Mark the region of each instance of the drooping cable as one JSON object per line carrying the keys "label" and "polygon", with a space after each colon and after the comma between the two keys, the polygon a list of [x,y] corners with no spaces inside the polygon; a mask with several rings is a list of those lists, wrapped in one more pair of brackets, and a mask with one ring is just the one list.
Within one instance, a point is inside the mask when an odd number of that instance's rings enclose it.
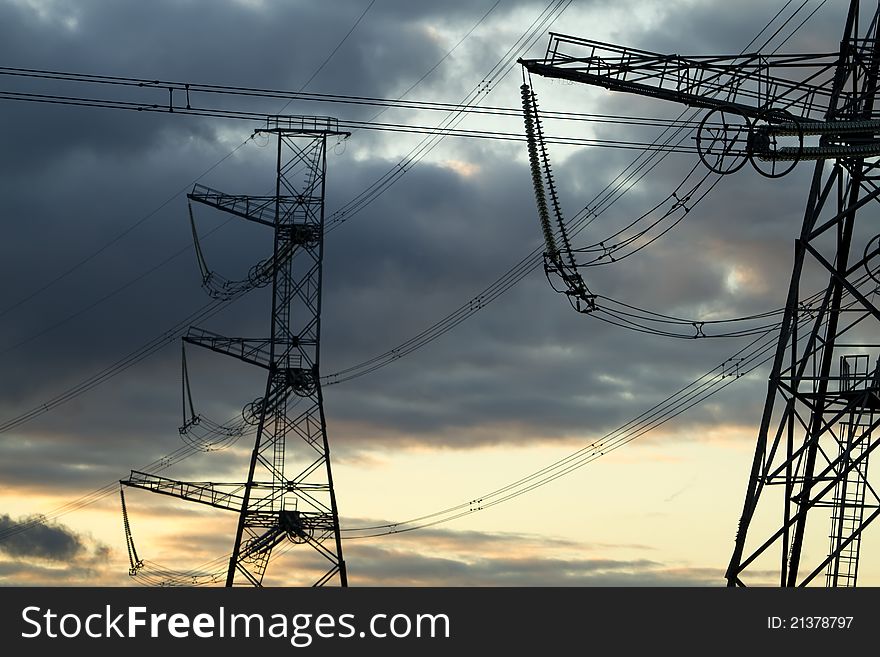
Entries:
{"label": "drooping cable", "polygon": [[[477,308],[482,307],[482,300],[480,297],[476,297],[470,301],[470,305]],[[84,505],[90,503],[87,501],[82,501],[87,499],[82,497],[80,502]],[[533,267],[528,267],[526,271],[528,271]],[[168,458],[170,457],[163,457],[163,461]],[[517,268],[512,268],[512,272]],[[534,251],[532,255],[536,254]]]}

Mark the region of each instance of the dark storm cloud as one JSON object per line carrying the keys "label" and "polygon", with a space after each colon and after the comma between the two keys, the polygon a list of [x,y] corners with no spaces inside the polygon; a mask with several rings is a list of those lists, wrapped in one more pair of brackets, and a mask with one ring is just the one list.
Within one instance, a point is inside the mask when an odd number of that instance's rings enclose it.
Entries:
{"label": "dark storm cloud", "polygon": [[[75,3],[36,3],[36,10],[27,3],[5,3],[0,9],[0,57],[5,65],[141,78],[295,90],[303,86],[364,8],[364,3],[350,1],[329,3],[295,2],[252,4],[232,0],[208,3],[159,0],[149,3],[87,1]],[[431,25],[448,25],[459,32],[473,20],[474,3],[456,2],[414,7],[407,3],[380,3],[370,10],[353,37],[313,81],[309,90],[360,95],[390,95],[415,81],[443,56],[443,45],[426,36]],[[6,103],[3,110],[7,120],[18,127],[4,144],[15,149],[17,168],[36,166],[46,158],[59,159],[68,150],[106,153],[128,158],[153,148],[158,137],[216,139],[212,124],[194,119],[169,123],[165,118],[120,112]],[[45,80],[38,83],[5,77],[4,90],[99,97],[105,90],[100,86],[87,90]],[[277,113],[285,101],[274,100],[252,107],[256,112]],[[143,92],[132,96],[148,102],[166,103],[166,91],[160,89],[145,97]],[[324,108],[292,105],[287,113],[328,113]],[[343,106],[346,116],[375,110]],[[202,100],[193,96],[194,106]]]}
{"label": "dark storm cloud", "polygon": [[34,524],[35,518],[23,518],[16,521],[7,514],[2,514],[0,518],[0,532],[14,534],[0,542],[0,551],[11,557],[45,559],[53,561],[68,561],[74,559],[86,549],[84,543],[79,535],[63,525],[57,524],[48,525],[40,523],[26,531],[21,531],[21,526]]}
{"label": "dark storm cloud", "polygon": [[[82,564],[66,564],[61,569],[55,564],[50,564],[16,561],[0,561],[0,583],[9,582],[16,586],[94,586],[103,580],[98,579],[104,574],[105,558],[101,557]],[[121,579],[111,585],[120,585]]]}
{"label": "dark storm cloud", "polygon": [[[108,565],[113,554],[110,547],[89,537],[82,535],[63,525],[38,523],[33,529],[4,538],[0,543],[0,585],[29,586],[93,585],[107,583]],[[7,514],[0,517],[0,532],[14,530],[22,523],[31,523],[33,518],[11,519]]]}
{"label": "dark storm cloud", "polygon": [[[476,553],[489,552],[516,544],[528,549],[543,548],[547,550],[577,550],[583,552],[610,552],[624,550],[651,551],[651,547],[644,544],[626,544],[588,543],[564,538],[519,532],[494,532],[474,530],[463,530],[429,526],[420,528],[412,534],[417,537],[412,539],[415,543],[424,544],[428,543],[438,548],[453,548],[460,550],[472,551]],[[372,526],[388,527],[395,524],[387,519],[365,518],[344,519],[340,522],[343,527]]]}
{"label": "dark storm cloud", "polygon": [[542,558],[537,556],[488,558],[480,557],[469,558],[432,555],[422,552],[357,545],[348,551],[347,560],[353,564],[350,575],[352,582],[362,586],[449,586],[451,581],[463,586],[717,586],[722,584],[721,572],[706,568],[675,568],[651,560],[577,559]]}
{"label": "dark storm cloud", "polygon": [[[404,535],[346,542],[344,547],[350,586],[719,586],[723,585],[722,569],[678,563],[665,563],[640,553],[651,550],[645,546],[586,543],[530,534],[431,528]],[[319,576],[327,565],[316,553],[295,548],[287,551],[287,558],[296,559],[296,572],[312,570]],[[267,585],[281,585],[286,581],[277,567],[283,562],[276,562],[276,568],[267,573]],[[364,522],[353,520],[356,525]]]}
{"label": "dark storm cloud", "polygon": [[[3,108],[19,128],[9,137],[25,141],[10,143],[8,152],[17,156],[3,159],[21,176],[28,157],[42,167],[40,175],[29,177],[26,189],[40,194],[11,194],[4,212],[21,226],[9,236],[11,257],[4,261],[4,273],[21,283],[5,290],[3,302],[9,306],[90,251],[156,207],[155,197],[167,198],[225,153],[216,143],[213,127],[193,120],[169,124],[163,117],[126,117],[123,113],[24,106],[6,103]],[[10,20],[0,22],[18,38],[4,41],[10,52],[36,66],[62,61],[72,70],[87,70],[104,63],[136,75],[142,70],[194,67],[193,57],[180,55],[185,43],[204,65],[234,60],[222,68],[226,81],[235,81],[237,64],[260,76],[270,76],[276,86],[291,87],[290,81],[277,78],[291,67],[261,66],[255,58],[273,56],[268,50],[290,46],[291,40],[281,36],[294,25],[316,43],[301,43],[296,47],[313,57],[320,31],[304,27],[320,19],[323,27],[353,13],[358,4],[333,3],[332,15],[289,17],[297,8],[288,3],[272,9],[283,14],[268,22],[265,13],[238,3],[212,4],[212,12],[197,11],[196,4],[167,3],[144,10],[138,5],[85,3],[72,10],[76,26],[69,28],[50,11],[45,18],[19,4],[4,7]],[[77,272],[78,286],[68,279],[54,289],[49,303],[28,306],[2,327],[3,342],[12,348],[27,340],[63,370],[91,354],[90,338],[99,338],[104,357],[117,344],[128,347],[161,331],[174,317],[167,310],[190,308],[199,301],[192,256],[179,257],[150,280],[101,304],[78,321],[64,325],[63,341],[53,339],[59,334],[37,337],[48,328],[101,298],[110,282],[124,282],[145,271],[189,240],[183,207],[179,203],[146,222],[135,234],[136,244],[126,241],[88,268]],[[428,42],[416,44],[394,41],[409,54],[394,66],[381,65],[382,75],[369,76],[356,67],[370,65],[370,57],[339,57],[347,66],[328,77],[350,92],[358,80],[380,96],[396,74],[414,80],[401,66],[428,67],[420,58],[439,59],[439,46]],[[385,51],[391,47],[383,32],[397,24],[458,20],[469,4],[452,2],[434,16],[398,14],[388,5],[370,15],[348,47],[367,47],[381,39]],[[27,376],[36,368],[23,366],[14,388],[6,398],[19,404],[23,395],[68,382]],[[257,191],[258,176],[242,182],[239,168],[235,192]],[[234,31],[246,40],[238,57],[227,56]],[[305,68],[302,58],[277,55],[278,59]],[[208,182],[223,188],[223,170],[216,171]],[[19,181],[6,178],[10,189],[24,189]],[[182,32],[198,23],[201,29],[183,38]],[[120,332],[120,315],[134,320]],[[340,189],[340,196],[354,196],[358,189]],[[48,250],[52,257],[36,259],[34,255]],[[113,121],[120,121],[119,133],[113,131]],[[303,10],[310,13],[316,7],[310,3]],[[198,34],[212,35],[199,43]],[[260,29],[274,31],[268,38]],[[63,19],[66,9],[56,6]],[[394,164],[380,161],[377,168]],[[54,109],[53,120],[45,118]]]}
{"label": "dark storm cloud", "polygon": [[[443,428],[461,430],[458,444],[474,444],[468,430],[491,418],[554,433],[603,431],[647,408],[679,386],[694,380],[743,346],[744,341],[714,343],[647,337],[609,327],[592,318],[568,312],[565,299],[550,292],[538,271],[488,310],[412,358],[421,364],[402,379],[390,368],[373,376],[377,384],[353,398],[343,385],[327,393],[330,401],[341,395],[340,417],[369,419],[415,433]],[[780,286],[768,282],[786,279],[788,264],[775,254],[789,252],[798,213],[770,216],[746,206],[743,213],[732,218],[728,208],[755,182],[745,178],[722,181],[714,198],[701,204],[682,224],[648,250],[622,263],[586,271],[587,282],[595,292],[663,313],[700,318],[708,309],[727,317],[781,307]],[[393,316],[401,339],[418,331],[420,318],[434,314],[438,301],[453,309],[454,293],[468,295],[465,273],[473,276],[473,268],[443,274],[432,270],[432,245],[407,237],[425,262],[410,276],[450,282],[448,287],[427,286],[428,296],[412,299]],[[383,271],[387,277],[372,296],[359,296],[357,342],[376,344],[361,353],[379,352],[386,333],[377,327],[385,313],[394,313],[393,285],[405,280],[407,254],[390,258]],[[514,210],[491,211],[496,202],[479,199],[484,216],[508,215],[510,229],[526,231],[512,250],[497,234],[476,242],[484,253],[475,260],[480,266],[490,261],[497,272],[525,253],[533,220]],[[644,210],[645,201],[616,205],[597,227],[577,238],[581,244],[597,241]],[[757,285],[748,281],[733,294],[726,282],[732,267],[744,263],[754,266]],[[664,169],[645,193],[650,198],[668,194],[681,180]],[[567,161],[559,170],[563,184],[574,176],[566,172],[595,170],[597,154]],[[391,252],[396,234],[382,231],[374,242]],[[762,229],[769,237],[756,245],[737,230],[757,233]],[[461,276],[461,293],[454,288]],[[467,199],[465,186],[458,197]]]}
{"label": "dark storm cloud", "polygon": [[[682,55],[734,55],[743,51],[769,53],[794,32],[779,52],[835,52],[843,29],[845,6],[826,2],[802,28],[794,30],[816,7],[812,2],[790,20],[785,21],[793,12],[795,6],[783,7],[784,3],[769,3],[758,0],[747,0],[735,3],[673,3],[668,8],[662,29],[648,29],[640,39],[642,45],[623,44],[663,53],[674,53]],[[785,10],[770,29],[763,29],[781,8]],[[769,46],[761,48],[778,30],[778,34]]]}

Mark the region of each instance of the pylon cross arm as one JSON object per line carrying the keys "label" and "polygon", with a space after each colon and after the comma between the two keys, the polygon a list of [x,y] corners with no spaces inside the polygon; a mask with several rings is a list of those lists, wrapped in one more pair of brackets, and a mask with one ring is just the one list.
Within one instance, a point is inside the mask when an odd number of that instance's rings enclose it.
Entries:
{"label": "pylon cross arm", "polygon": [[764,56],[758,53],[730,56],[708,56],[686,57],[675,54],[666,55],[565,35],[552,33],[544,59],[521,59],[520,63],[530,72],[546,77],[563,79],[666,100],[706,109],[732,108],[751,118],[763,118],[772,103],[791,117],[823,119],[832,97],[827,82],[832,79],[839,60],[837,53]]}
{"label": "pylon cross arm", "polygon": [[231,511],[240,512],[244,500],[243,493],[246,484],[240,483],[187,482],[132,470],[129,478],[121,481],[123,485],[146,490]]}

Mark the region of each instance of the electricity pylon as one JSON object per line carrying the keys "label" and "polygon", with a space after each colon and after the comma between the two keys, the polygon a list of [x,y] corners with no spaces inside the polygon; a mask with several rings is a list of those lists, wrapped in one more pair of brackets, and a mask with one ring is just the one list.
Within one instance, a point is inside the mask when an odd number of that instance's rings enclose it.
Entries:
{"label": "electricity pylon", "polygon": [[[762,176],[782,177],[800,161],[815,160],[802,228],[795,242],[794,264],[743,508],[726,577],[729,586],[743,586],[768,571],[777,573],[779,586],[807,586],[824,572],[827,586],[856,586],[862,533],[880,514],[880,497],[868,478],[868,458],[879,442],[872,437],[880,421],[880,344],[878,340],[880,309],[875,302],[880,276],[880,239],[876,203],[880,198],[880,121],[875,106],[880,53],[877,49],[878,7],[861,24],[858,0],[851,0],[839,52],[826,54],[709,56],[689,57],[652,53],[552,33],[545,58],[520,61],[529,72],[666,100],[708,110],[695,137],[700,158],[713,172],[729,175],[749,161]],[[549,259],[548,269],[565,283],[571,296],[587,295],[586,286],[559,257]],[[817,303],[803,303],[802,294],[815,281],[828,281]],[[584,296],[582,307],[590,312],[590,297]],[[526,102],[526,124],[531,119]]]}
{"label": "electricity pylon", "polygon": [[197,184],[187,198],[274,230],[273,257],[257,266],[252,286],[272,282],[270,337],[252,338],[227,337],[192,327],[183,340],[267,370],[265,393],[245,408],[243,419],[257,428],[246,481],[239,483],[183,482],[133,470],[124,484],[236,512],[239,518],[225,585],[261,585],[274,548],[286,539],[315,549],[330,565],[314,585],[338,584],[347,586],[319,372],[326,146],[328,135],[349,135],[338,130],[338,121],[326,117],[269,117],[266,127],[254,131],[276,139],[275,195],[266,196],[228,195]]}

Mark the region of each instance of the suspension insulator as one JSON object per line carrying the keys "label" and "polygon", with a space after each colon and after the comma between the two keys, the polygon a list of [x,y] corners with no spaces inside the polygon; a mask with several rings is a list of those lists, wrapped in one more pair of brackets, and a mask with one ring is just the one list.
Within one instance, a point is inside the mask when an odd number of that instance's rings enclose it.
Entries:
{"label": "suspension insulator", "polygon": [[527,139],[530,167],[541,229],[544,237],[547,255],[553,261],[559,261],[559,250],[556,244],[551,224],[542,177],[534,126],[534,119],[532,115],[531,94],[528,84],[523,84],[521,88],[523,107],[524,125]]}

